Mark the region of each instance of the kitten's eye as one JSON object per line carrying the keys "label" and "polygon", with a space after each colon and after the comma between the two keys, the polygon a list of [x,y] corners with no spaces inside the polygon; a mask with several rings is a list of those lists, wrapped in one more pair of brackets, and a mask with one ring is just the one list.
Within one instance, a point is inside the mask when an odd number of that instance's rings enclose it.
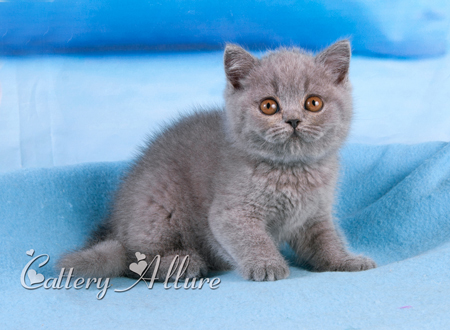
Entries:
{"label": "kitten's eye", "polygon": [[278,104],[275,100],[271,99],[266,99],[262,101],[260,105],[260,109],[263,113],[267,115],[271,115],[275,114],[278,110]]}
{"label": "kitten's eye", "polygon": [[305,102],[305,109],[310,111],[315,112],[320,111],[323,107],[323,103],[322,99],[318,96],[311,96],[307,98]]}

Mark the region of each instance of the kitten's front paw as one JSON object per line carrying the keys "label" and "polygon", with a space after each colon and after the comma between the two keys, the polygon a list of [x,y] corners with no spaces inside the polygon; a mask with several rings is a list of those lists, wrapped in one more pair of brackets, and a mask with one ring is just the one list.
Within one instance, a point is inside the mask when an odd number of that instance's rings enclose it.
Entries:
{"label": "kitten's front paw", "polygon": [[362,271],[371,269],[376,268],[376,263],[371,259],[364,256],[351,256],[349,257],[344,260],[339,264],[334,266],[332,270],[337,271],[350,271],[348,272],[357,271]]}
{"label": "kitten's front paw", "polygon": [[289,268],[285,260],[281,258],[278,259],[259,259],[248,262],[240,268],[239,266],[239,271],[245,279],[256,281],[271,281],[280,280],[289,277]]}

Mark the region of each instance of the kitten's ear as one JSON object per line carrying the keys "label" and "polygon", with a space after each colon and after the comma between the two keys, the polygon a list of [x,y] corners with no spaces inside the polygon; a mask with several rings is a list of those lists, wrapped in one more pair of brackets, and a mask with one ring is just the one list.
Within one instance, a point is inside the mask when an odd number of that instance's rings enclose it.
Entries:
{"label": "kitten's ear", "polygon": [[349,40],[342,40],[335,43],[317,55],[315,59],[316,63],[321,63],[325,65],[335,78],[335,84],[339,84],[347,78],[348,74],[351,55],[351,48]]}
{"label": "kitten's ear", "polygon": [[247,76],[250,71],[256,64],[258,60],[253,56],[242,48],[236,45],[231,44],[227,44],[224,53],[224,62],[225,72],[228,80],[236,90],[241,87],[240,81]]}

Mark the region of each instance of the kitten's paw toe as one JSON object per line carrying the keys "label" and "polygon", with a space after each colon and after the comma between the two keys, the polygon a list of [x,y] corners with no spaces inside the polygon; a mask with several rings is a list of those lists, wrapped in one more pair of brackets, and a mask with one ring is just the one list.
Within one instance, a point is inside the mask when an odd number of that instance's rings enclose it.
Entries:
{"label": "kitten's paw toe", "polygon": [[257,260],[246,263],[243,267],[240,267],[240,271],[244,278],[255,281],[271,281],[280,280],[289,277],[289,268],[287,264],[284,259],[275,259],[277,260],[269,259],[263,259],[261,260]]}
{"label": "kitten's paw toe", "polygon": [[208,267],[206,263],[201,259],[192,259],[189,263],[189,265],[185,273],[183,278],[195,278],[193,277],[199,278],[206,277],[208,274]]}
{"label": "kitten's paw toe", "polygon": [[344,260],[337,268],[336,271],[362,271],[371,269],[376,268],[376,264],[372,259],[362,256],[354,256]]}
{"label": "kitten's paw toe", "polygon": [[[185,268],[185,272],[183,272],[179,278],[183,280],[187,278],[195,278],[193,277],[199,278],[206,277],[208,273],[208,267],[206,263],[200,257],[193,255],[189,255],[189,259],[187,260],[188,264],[187,268]],[[166,278],[170,265],[168,261],[172,262],[175,256],[167,256],[162,258],[161,265],[163,265],[163,261],[165,261],[164,266],[160,270],[160,278]],[[176,269],[177,269],[170,278],[171,281],[174,281],[178,275],[179,268],[182,266],[181,263],[185,256],[180,256],[179,263]]]}

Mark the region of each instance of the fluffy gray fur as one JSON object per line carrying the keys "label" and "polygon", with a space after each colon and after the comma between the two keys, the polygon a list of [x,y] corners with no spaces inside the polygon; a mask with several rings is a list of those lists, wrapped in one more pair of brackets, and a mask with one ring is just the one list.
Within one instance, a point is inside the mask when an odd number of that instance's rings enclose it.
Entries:
{"label": "fluffy gray fur", "polygon": [[[159,275],[161,280],[175,255],[189,255],[190,261],[186,277],[205,277],[210,270],[237,270],[244,278],[258,281],[283,279],[289,276],[289,267],[278,249],[281,243],[288,242],[297,255],[299,264],[313,271],[359,271],[377,267],[371,259],[348,252],[342,237],[333,223],[332,208],[338,172],[338,151],[348,133],[352,115],[351,85],[347,77],[351,53],[349,41],[343,39],[315,56],[298,49],[281,49],[258,59],[236,45],[227,45],[224,55],[225,70],[228,82],[225,92],[226,109],[198,112],[183,118],[168,128],[150,143],[125,178],[117,194],[111,216],[82,250],[63,256],[58,267],[75,268],[75,274],[100,277],[135,276],[128,268],[129,264],[136,261],[134,254],[138,251],[147,255],[150,261],[156,254],[162,257]],[[279,102],[279,111],[273,115],[266,115],[259,110],[260,101],[270,96]],[[320,112],[308,112],[304,107],[306,97],[313,94],[320,96],[325,103]],[[299,121],[297,128],[290,124],[293,119]]]}

